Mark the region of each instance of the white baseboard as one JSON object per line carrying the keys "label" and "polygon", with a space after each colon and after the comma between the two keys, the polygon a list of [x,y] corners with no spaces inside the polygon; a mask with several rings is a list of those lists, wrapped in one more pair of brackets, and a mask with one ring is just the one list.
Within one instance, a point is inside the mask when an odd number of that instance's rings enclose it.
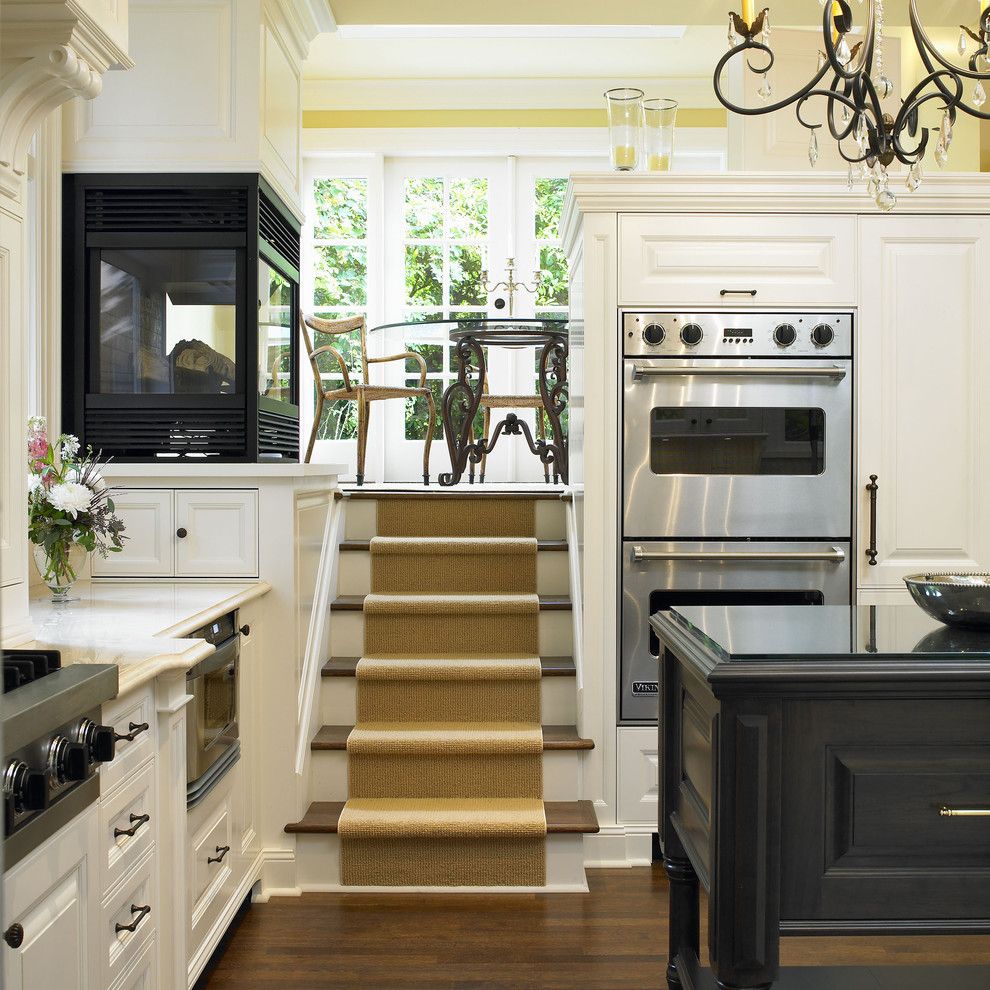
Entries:
{"label": "white baseboard", "polygon": [[630,868],[636,866],[649,866],[652,862],[652,832],[642,831],[642,827],[606,826],[599,833],[586,836],[584,847],[584,865],[586,869],[607,868]]}

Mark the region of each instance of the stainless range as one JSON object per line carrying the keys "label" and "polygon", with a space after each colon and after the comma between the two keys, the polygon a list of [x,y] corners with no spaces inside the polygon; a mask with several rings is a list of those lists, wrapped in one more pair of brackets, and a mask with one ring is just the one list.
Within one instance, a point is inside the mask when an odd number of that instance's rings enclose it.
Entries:
{"label": "stainless range", "polygon": [[852,313],[624,313],[622,315],[623,388],[620,723],[648,723],[657,720],[657,642],[647,622],[650,614],[676,604],[849,604],[851,595],[852,469]]}
{"label": "stainless range", "polygon": [[117,694],[118,672],[116,665],[76,664],[62,668],[58,651],[28,650],[4,650],[2,660],[4,683],[0,717],[2,721],[4,825],[3,868],[11,867],[99,798],[98,764],[112,760],[119,737],[111,727],[98,724],[101,706]]}

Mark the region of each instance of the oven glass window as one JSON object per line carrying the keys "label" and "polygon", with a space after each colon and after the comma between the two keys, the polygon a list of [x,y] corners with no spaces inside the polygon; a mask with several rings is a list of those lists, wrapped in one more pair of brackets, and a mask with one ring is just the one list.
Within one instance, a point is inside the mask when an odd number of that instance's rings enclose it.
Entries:
{"label": "oven glass window", "polygon": [[[709,606],[824,605],[824,595],[820,590],[785,590],[762,590],[745,591],[717,590],[704,592],[694,591],[657,590],[650,593],[648,615],[678,606]],[[659,657],[660,641],[650,626],[649,631],[650,652],[655,657]]]}
{"label": "oven glass window", "polygon": [[204,698],[203,721],[204,750],[216,743],[224,740],[228,729],[236,719],[236,665],[230,664],[205,675],[203,681]]}
{"label": "oven glass window", "polygon": [[653,473],[659,475],[738,475],[797,476],[820,475],[824,472],[825,412],[820,408],[735,407],[657,407],[652,410],[650,425],[650,465]]}

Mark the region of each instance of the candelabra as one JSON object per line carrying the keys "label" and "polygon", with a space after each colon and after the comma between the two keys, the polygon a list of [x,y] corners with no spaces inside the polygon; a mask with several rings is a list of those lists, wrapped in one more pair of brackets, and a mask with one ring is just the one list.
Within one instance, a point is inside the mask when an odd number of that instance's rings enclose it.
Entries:
{"label": "candelabra", "polygon": [[[825,0],[823,15],[823,50],[819,52],[817,72],[803,88],[774,103],[770,73],[775,59],[770,44],[770,8],[755,14],[754,0],[742,0],[742,15],[729,13],[729,50],[719,59],[714,72],[715,95],[729,111],[748,116],[772,113],[794,104],[797,121],[811,132],[808,155],[812,167],[820,158],[818,132],[825,125],[848,169],[849,190],[866,178],[868,193],[883,212],[893,210],[897,198],[889,188],[888,166],[897,161],[908,167],[905,187],[913,193],[923,183],[922,164],[932,136],[936,135],[933,158],[939,167],[946,166],[958,111],[983,120],[990,120],[990,114],[982,109],[987,100],[986,84],[990,81],[990,0],[980,0],[976,32],[962,25],[958,49],[961,58],[967,54],[970,40],[977,43],[965,66],[955,65],[937,50],[921,23],[916,0],[910,0],[909,12],[912,35],[926,74],[902,101],[895,114],[886,112],[881,104],[895,89],[883,68],[884,0],[869,0],[864,32],[860,41],[852,36],[853,16],[847,0]],[[742,107],[732,102],[723,91],[722,80],[727,63],[742,56],[749,71],[764,77],[756,95],[767,104],[759,107]],[[930,102],[943,112],[937,128],[920,126],[920,110]],[[809,102],[824,99],[824,119],[811,120]],[[975,83],[967,103],[966,92],[969,83]]]}
{"label": "candelabra", "polygon": [[[513,316],[514,300],[516,292],[521,289],[533,294],[537,292],[542,282],[543,272],[538,269],[534,271],[534,282],[532,286],[514,280],[514,258],[508,258],[506,262],[506,281],[501,282],[489,283],[487,269],[481,272],[481,280],[485,292],[489,294],[504,289],[508,296],[508,315]],[[500,308],[496,300],[496,308]]]}

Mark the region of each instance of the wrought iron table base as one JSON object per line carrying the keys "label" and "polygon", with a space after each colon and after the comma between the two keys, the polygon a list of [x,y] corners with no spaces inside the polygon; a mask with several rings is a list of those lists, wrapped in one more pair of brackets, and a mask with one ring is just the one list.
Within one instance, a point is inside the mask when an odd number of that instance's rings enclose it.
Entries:
{"label": "wrought iron table base", "polygon": [[[476,467],[486,455],[491,454],[502,435],[523,436],[530,450],[552,473],[554,482],[568,482],[568,457],[567,442],[561,423],[561,415],[566,407],[566,365],[568,348],[566,335],[547,331],[518,332],[509,330],[488,330],[480,333],[462,332],[455,334],[459,376],[444,392],[442,403],[442,421],[452,467],[451,472],[439,474],[439,484],[446,487],[457,485],[467,470],[470,484],[475,482]],[[542,345],[538,373],[539,391],[550,426],[550,439],[535,439],[527,422],[511,411],[496,425],[489,438],[474,439],[474,421],[482,400],[487,370],[482,343],[506,346]],[[455,411],[460,404],[463,415],[455,427]]]}

